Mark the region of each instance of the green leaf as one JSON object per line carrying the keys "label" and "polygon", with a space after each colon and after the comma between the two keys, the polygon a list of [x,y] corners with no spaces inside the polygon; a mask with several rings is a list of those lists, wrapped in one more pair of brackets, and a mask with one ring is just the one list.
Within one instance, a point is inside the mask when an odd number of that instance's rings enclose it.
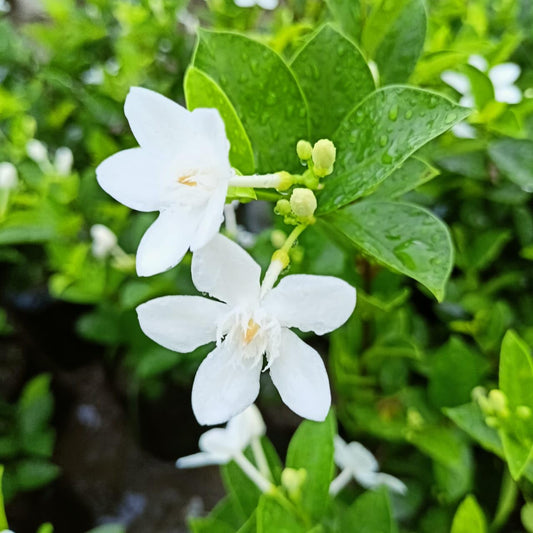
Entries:
{"label": "green leaf", "polygon": [[399,168],[404,161],[422,146],[468,116],[470,110],[460,107],[444,96],[424,90],[401,86],[393,86],[378,90],[370,95],[345,118],[332,137],[337,149],[337,157],[334,173],[325,180],[325,188],[319,196],[319,212],[324,213],[337,209],[371,192],[386,178]]}
{"label": "green leaf", "polygon": [[292,72],[279,55],[267,46],[239,34],[200,30],[198,44],[194,57],[194,66],[207,74],[224,92],[240,118],[252,145],[256,163],[256,171],[261,173],[282,170],[295,170],[300,167],[295,151],[297,141],[308,137],[309,129],[307,108],[304,96]]}
{"label": "green leaf", "polygon": [[0,464],[0,528],[1,530],[8,529],[8,524],[5,512],[2,485],[2,479],[4,470],[4,466]]}
{"label": "green leaf", "polygon": [[402,273],[418,281],[428,288],[440,302],[443,298],[445,286],[453,265],[453,250],[450,235],[446,225],[426,209],[406,203],[367,200],[347,207],[327,217],[326,220],[342,233],[357,247],[380,263],[395,271]]}
{"label": "green leaf", "polygon": [[492,83],[486,74],[485,74],[473,66],[467,64],[462,67],[469,80],[471,89],[477,108],[482,109],[490,102],[494,100],[494,89]]}
{"label": "green leaf", "polygon": [[376,191],[372,194],[372,199],[378,199],[397,198],[429,181],[439,174],[438,170],[427,163],[415,157],[412,157],[408,159],[384,181],[380,184]]}
{"label": "green leaf", "polygon": [[28,382],[25,386],[18,404],[18,423],[22,434],[29,436],[39,432],[45,428],[53,412],[53,397],[50,391],[50,386],[51,376],[48,374],[41,374]]}
{"label": "green leaf", "polygon": [[529,192],[533,192],[533,141],[528,140],[508,139],[502,139],[491,143],[488,149],[489,155],[501,172],[509,179],[524,189]]}
{"label": "green leaf", "polygon": [[452,526],[451,533],[486,533],[487,529],[486,524],[485,517],[474,496],[468,495],[460,505],[454,517]]}
{"label": "green leaf", "polygon": [[226,134],[230,142],[230,163],[244,174],[253,174],[255,165],[251,143],[241,122],[234,108],[224,92],[208,75],[194,67],[190,67],[187,71],[184,81],[184,88],[188,110],[199,108],[218,108],[226,127]]}
{"label": "green leaf", "polygon": [[349,40],[329,25],[325,25],[304,45],[291,62],[291,66],[307,100],[311,124],[311,139],[329,138],[338,127],[342,119],[375,88],[373,78],[366,62],[358,48]]}
{"label": "green leaf", "polygon": [[120,524],[105,524],[107,525],[100,526],[89,531],[86,533],[125,533],[125,530],[126,531],[124,526]]}
{"label": "green leaf", "polygon": [[468,402],[472,389],[479,384],[481,378],[488,369],[488,362],[457,337],[452,337],[449,342],[442,346],[430,360],[430,367],[428,393],[430,399],[437,408],[455,406]]}
{"label": "green leaf", "polygon": [[358,42],[362,28],[363,6],[362,8],[360,0],[326,0],[326,3],[337,24],[340,26],[344,33],[353,39]]}
{"label": "green leaf", "polygon": [[189,521],[189,526],[192,533],[235,533],[235,529],[227,523],[208,517],[206,518],[194,518]]}
{"label": "green leaf", "polygon": [[20,490],[33,490],[42,487],[46,485],[58,477],[60,473],[59,467],[43,460],[35,459],[26,459],[17,463],[15,472],[17,485]]}
{"label": "green leaf", "polygon": [[329,500],[329,487],[333,477],[334,471],[333,452],[334,454],[333,438],[336,431],[336,420],[331,410],[324,422],[303,421],[293,436],[289,444],[286,461],[286,468],[303,469],[307,472],[306,480],[302,488],[302,506],[313,518],[318,519],[323,515]]}
{"label": "green leaf", "polygon": [[414,69],[423,49],[426,33],[427,19],[423,0],[382,0],[382,2],[375,6],[364,28],[362,37],[363,47],[374,59],[378,66],[381,84],[401,83],[407,81]]}
{"label": "green leaf", "polygon": [[257,528],[257,533],[305,533],[307,530],[289,505],[289,502],[285,500],[279,500],[274,496],[265,493],[261,498],[258,505],[256,514]]}
{"label": "green leaf", "polygon": [[394,533],[397,529],[392,515],[390,502],[387,490],[382,488],[375,491],[368,491],[361,495],[356,500],[346,511],[341,518],[341,524],[340,531],[354,531],[354,526],[357,526],[357,533]]}
{"label": "green leaf", "polygon": [[449,468],[455,468],[462,463],[461,457],[465,446],[465,440],[461,433],[452,428],[441,426],[431,426],[427,425],[417,430],[410,431],[407,435],[407,440],[416,446],[422,452],[430,457],[435,461]]}
{"label": "green leaf", "polygon": [[499,378],[499,387],[504,392],[508,399],[511,406],[515,407],[521,405],[527,406],[533,410],[533,360],[528,345],[513,331],[509,329],[503,338],[500,357]]}

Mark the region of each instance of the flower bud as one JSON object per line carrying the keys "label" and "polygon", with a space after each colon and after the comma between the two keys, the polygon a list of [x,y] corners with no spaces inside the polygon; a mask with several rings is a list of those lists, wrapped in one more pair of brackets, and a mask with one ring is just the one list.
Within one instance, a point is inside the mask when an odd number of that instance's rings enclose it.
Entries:
{"label": "flower bud", "polygon": [[327,139],[321,139],[315,143],[312,153],[312,157],[314,165],[314,170],[316,175],[322,177],[329,175],[333,172],[333,167],[336,157],[336,149],[333,143]]}
{"label": "flower bud", "polygon": [[70,174],[72,168],[73,160],[73,155],[71,150],[67,147],[61,147],[56,150],[54,161],[54,166],[58,174],[62,176],[66,176]]}
{"label": "flower bud", "polygon": [[296,469],[290,468],[286,468],[282,471],[281,478],[282,486],[285,488],[290,497],[294,500],[298,500],[301,495],[301,490],[304,483],[307,477],[307,472],[304,468]]}
{"label": "flower bud", "polygon": [[93,256],[99,259],[105,259],[113,250],[117,244],[117,237],[109,228],[101,224],[96,224],[91,227],[90,232],[93,241],[92,244],[92,250]]}
{"label": "flower bud", "polygon": [[10,162],[2,162],[0,165],[0,189],[9,190],[15,188],[18,182],[18,179],[16,167]]}
{"label": "flower bud", "polygon": [[35,139],[29,140],[26,145],[26,151],[28,155],[31,159],[37,163],[42,163],[48,161],[48,155],[46,146],[42,142]]}
{"label": "flower bud", "polygon": [[277,203],[274,210],[276,214],[283,216],[289,215],[291,212],[291,206],[289,201],[285,199],[280,199]]}
{"label": "flower bud", "polygon": [[521,405],[516,408],[516,414],[520,419],[525,420],[529,419],[531,417],[532,413],[531,408],[527,406],[523,405]]}
{"label": "flower bud", "polygon": [[507,417],[509,415],[509,411],[507,407],[507,399],[505,395],[500,389],[494,389],[489,392],[488,398],[492,409],[495,414],[503,417]]}
{"label": "flower bud", "polygon": [[285,242],[287,235],[281,230],[273,230],[271,234],[270,238],[272,245],[276,248],[281,248]]}
{"label": "flower bud", "polygon": [[290,200],[290,206],[295,215],[299,217],[312,217],[317,207],[317,203],[315,195],[310,189],[302,188],[297,188],[293,190]]}
{"label": "flower bud", "polygon": [[307,141],[303,140],[299,140],[301,141],[298,141],[296,149],[298,157],[303,161],[306,161],[312,158],[312,153],[313,149],[311,144]]}

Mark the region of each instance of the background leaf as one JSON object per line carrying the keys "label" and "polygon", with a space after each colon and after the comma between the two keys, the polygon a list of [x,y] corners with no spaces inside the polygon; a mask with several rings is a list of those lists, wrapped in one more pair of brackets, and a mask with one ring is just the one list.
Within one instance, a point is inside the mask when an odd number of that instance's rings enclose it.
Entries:
{"label": "background leaf", "polygon": [[533,192],[533,141],[529,140],[507,139],[501,139],[490,144],[488,151],[491,158],[501,172],[512,181],[529,192]]}
{"label": "background leaf", "polygon": [[460,505],[454,517],[451,533],[485,533],[487,532],[485,517],[474,496],[470,495]]}

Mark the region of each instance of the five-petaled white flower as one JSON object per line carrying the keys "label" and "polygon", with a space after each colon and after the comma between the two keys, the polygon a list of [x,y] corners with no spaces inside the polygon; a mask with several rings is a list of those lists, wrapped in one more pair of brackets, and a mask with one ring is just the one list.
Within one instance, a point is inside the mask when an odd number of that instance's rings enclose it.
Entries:
{"label": "five-petaled white flower", "polygon": [[201,364],[195,377],[192,392],[192,408],[200,424],[218,424],[226,421],[253,403],[259,393],[259,379],[265,353],[270,375],[284,402],[300,416],[314,420],[324,420],[329,410],[331,399],[328,379],[324,364],[319,354],[288,328],[294,327],[321,335],[339,327],[349,318],[356,304],[355,289],[342,280],[330,276],[287,275],[274,289],[261,291],[259,266],[240,246],[218,234],[211,242],[193,254],[192,267],[193,283],[199,291],[207,293],[220,301],[194,296],[167,296],[148,301],[137,308],[140,324],[146,335],[167,348],[180,352],[189,352],[206,343],[216,340],[218,345]]}
{"label": "five-petaled white flower", "polygon": [[341,437],[337,435],[334,441],[334,461],[341,470],[340,474],[333,480],[330,486],[330,494],[335,495],[353,478],[363,487],[372,489],[384,484],[391,490],[398,493],[403,494],[407,491],[406,485],[400,480],[393,476],[378,471],[379,466],[373,454],[358,442],[350,442],[348,445]]}
{"label": "five-petaled white flower", "polygon": [[97,179],[101,187],[114,198],[129,207],[141,211],[160,211],[159,216],[142,238],[137,253],[137,273],[142,276],[149,276],[170,269],[180,261],[189,248],[194,251],[205,245],[218,231],[223,219],[223,210],[229,180],[233,173],[229,160],[230,145],[225,133],[224,124],[217,109],[197,109],[191,112],[158,93],[142,88],[132,88],[126,98],[125,113],[135,137],[141,147],[118,152],[101,163],[97,169]]}
{"label": "five-petaled white flower", "polygon": [[247,8],[256,5],[262,8],[267,10],[271,10],[275,9],[278,5],[279,1],[277,0],[234,0],[235,4],[239,7]]}
{"label": "five-petaled white flower", "polygon": [[265,435],[266,427],[259,411],[255,405],[250,405],[246,410],[229,420],[226,428],[214,428],[201,435],[199,442],[201,452],[177,459],[176,466],[180,468],[192,468],[215,464],[225,464],[243,452],[253,439],[258,438]]}

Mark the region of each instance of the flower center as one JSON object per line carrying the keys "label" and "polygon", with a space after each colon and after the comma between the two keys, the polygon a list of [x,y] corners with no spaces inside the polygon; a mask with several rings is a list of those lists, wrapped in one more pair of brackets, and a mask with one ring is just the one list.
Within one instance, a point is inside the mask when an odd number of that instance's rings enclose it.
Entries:
{"label": "flower center", "polygon": [[248,345],[254,338],[260,329],[260,326],[253,319],[249,319],[248,324],[248,326],[244,336],[244,341],[245,345]]}
{"label": "flower center", "polygon": [[183,176],[182,176],[177,179],[178,183],[191,187],[195,187],[198,183],[191,178],[195,177],[195,173],[190,173],[192,174],[187,174]]}

